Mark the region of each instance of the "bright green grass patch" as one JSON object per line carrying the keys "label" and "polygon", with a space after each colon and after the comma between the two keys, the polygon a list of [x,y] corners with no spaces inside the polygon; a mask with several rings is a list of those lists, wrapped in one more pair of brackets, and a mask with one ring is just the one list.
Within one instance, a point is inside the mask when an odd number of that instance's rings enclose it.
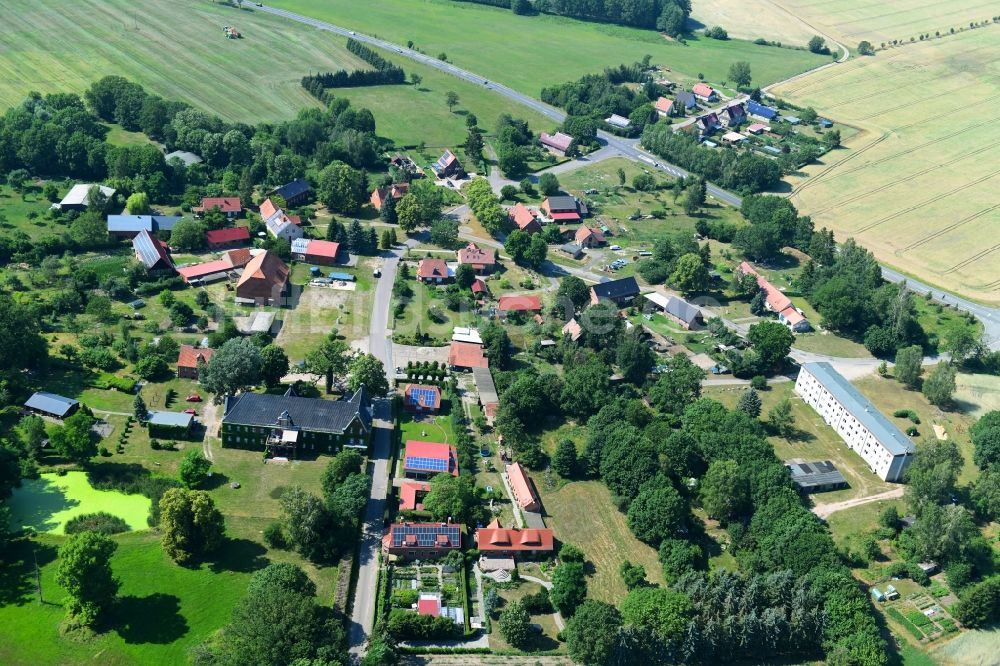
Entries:
{"label": "bright green grass patch", "polygon": [[92,487],[83,471],[72,471],[62,476],[52,473],[41,475],[40,479],[23,481],[21,487],[14,490],[10,502],[13,525],[20,528],[30,528],[37,532],[63,534],[65,523],[74,516],[98,512],[105,512],[123,519],[133,531],[146,529],[151,503],[149,498],[138,494],[130,495],[115,491],[98,490]]}
{"label": "bright green grass patch", "polygon": [[[0,51],[0,108],[18,104],[29,91],[82,93],[93,81],[110,74],[128,77],[163,97],[185,101],[229,120],[253,123],[291,118],[299,109],[319,103],[300,87],[300,78],[310,72],[360,68],[364,63],[345,50],[344,39],[309,27],[250,11],[238,11],[220,4],[194,1],[156,2],[149,0],[102,0],[84,3],[68,3],[55,0],[3,0],[2,11],[5,18],[4,50]],[[239,40],[225,39],[223,25],[235,25],[245,37]]]}
{"label": "bright green grass patch", "polygon": [[105,124],[109,131],[106,137],[107,142],[116,146],[128,146],[149,144],[153,143],[146,135],[141,132],[133,132],[126,130],[117,124]]}
{"label": "bright green grass patch", "polygon": [[[400,425],[403,443],[409,440],[415,440],[454,444],[456,440],[450,417],[442,414],[436,416],[426,415],[415,416],[410,414],[404,414],[400,420]],[[443,405],[442,411],[445,411]]]}
{"label": "bright green grass patch", "polygon": [[361,3],[354,0],[278,0],[272,4],[405,45],[411,39],[417,49],[434,56],[444,52],[452,63],[536,97],[543,86],[569,81],[611,66],[639,61],[648,53],[654,62],[693,78],[700,73],[711,82],[726,80],[730,63],[740,60],[750,61],[755,85],[766,85],[829,62],[829,58],[804,51],[760,46],[737,40],[723,41],[693,38],[683,45],[666,39],[657,32],[550,16],[517,16],[508,10],[443,0],[375,0]]}
{"label": "bright green grass patch", "polygon": [[[142,664],[171,666],[189,662],[189,650],[208,638],[228,621],[233,606],[245,593],[251,567],[264,566],[251,555],[242,563],[225,560],[192,568],[177,566],[165,556],[156,534],[147,532],[126,534],[113,537],[120,545],[111,560],[112,571],[122,582],[118,602],[106,619],[107,629],[88,641],[77,641],[60,636],[59,626],[66,613],[62,605],[66,593],[54,582],[57,566],[56,549],[64,540],[46,536],[32,541],[20,540],[7,552],[0,568],[5,583],[0,598],[0,622],[4,627],[5,640],[0,641],[0,663],[45,665],[98,664],[121,666]],[[45,604],[38,604],[35,597],[34,564],[36,558],[41,570],[41,581]],[[232,549],[232,558],[248,554],[238,550],[240,542],[227,542],[223,549]]]}

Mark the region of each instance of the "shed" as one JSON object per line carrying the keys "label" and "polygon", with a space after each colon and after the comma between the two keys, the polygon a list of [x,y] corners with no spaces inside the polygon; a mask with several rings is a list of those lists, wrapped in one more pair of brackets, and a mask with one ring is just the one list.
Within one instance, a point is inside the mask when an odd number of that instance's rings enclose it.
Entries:
{"label": "shed", "polygon": [[194,420],[194,416],[190,414],[179,412],[155,411],[150,411],[147,420],[147,425],[151,435],[157,435],[171,437],[177,437],[186,435],[189,433]]}
{"label": "shed", "polygon": [[70,415],[79,408],[79,401],[56,394],[41,391],[33,394],[24,404],[25,407],[33,412],[58,418],[63,418]]}
{"label": "shed", "polygon": [[355,280],[355,276],[349,273],[333,271],[327,274],[330,279],[343,281],[348,282],[352,282]]}

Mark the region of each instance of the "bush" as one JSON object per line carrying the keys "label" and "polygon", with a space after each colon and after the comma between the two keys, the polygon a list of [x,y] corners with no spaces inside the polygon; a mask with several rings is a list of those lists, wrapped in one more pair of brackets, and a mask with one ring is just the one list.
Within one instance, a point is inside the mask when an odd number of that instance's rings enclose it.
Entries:
{"label": "bush", "polygon": [[767,389],[767,381],[765,376],[761,375],[756,375],[751,378],[750,383],[751,387],[758,391]]}
{"label": "bush", "polygon": [[270,548],[279,549],[286,549],[287,543],[284,532],[279,521],[273,521],[266,526],[263,532],[263,538],[265,542]]}
{"label": "bush", "polygon": [[126,532],[130,530],[128,524],[121,518],[105,512],[83,514],[75,517],[67,521],[64,530],[67,535],[90,531],[108,535]]}

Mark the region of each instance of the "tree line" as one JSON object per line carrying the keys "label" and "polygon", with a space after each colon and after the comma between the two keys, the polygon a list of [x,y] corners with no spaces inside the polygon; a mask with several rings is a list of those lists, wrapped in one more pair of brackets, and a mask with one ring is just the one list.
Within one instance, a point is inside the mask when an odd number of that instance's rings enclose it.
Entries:
{"label": "tree line", "polygon": [[517,15],[526,15],[537,13],[547,13],[598,22],[624,25],[663,31],[671,36],[678,36],[684,32],[691,9],[691,0],[533,0],[455,0],[459,2],[468,2],[510,9]]}
{"label": "tree line", "polygon": [[405,83],[406,78],[404,70],[383,57],[376,51],[359,41],[349,38],[347,42],[347,49],[372,66],[372,70],[350,70],[342,69],[334,72],[303,76],[301,86],[322,102],[328,103],[334,98],[324,89],[331,88],[360,87],[368,86],[401,84]]}

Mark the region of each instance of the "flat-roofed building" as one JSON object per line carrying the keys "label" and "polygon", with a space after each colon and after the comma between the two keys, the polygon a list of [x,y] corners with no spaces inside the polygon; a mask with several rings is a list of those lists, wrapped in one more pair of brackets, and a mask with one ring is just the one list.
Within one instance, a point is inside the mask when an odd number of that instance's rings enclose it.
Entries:
{"label": "flat-roofed building", "polygon": [[797,489],[805,493],[825,492],[847,488],[848,483],[841,473],[830,460],[804,463],[785,463],[788,468],[793,482]]}
{"label": "flat-roofed building", "polygon": [[801,368],[795,384],[795,392],[823,418],[845,442],[848,446],[862,457],[877,476],[885,481],[900,482],[912,460],[915,449],[907,436],[874,407],[872,403],[866,398],[827,362],[805,363]]}

